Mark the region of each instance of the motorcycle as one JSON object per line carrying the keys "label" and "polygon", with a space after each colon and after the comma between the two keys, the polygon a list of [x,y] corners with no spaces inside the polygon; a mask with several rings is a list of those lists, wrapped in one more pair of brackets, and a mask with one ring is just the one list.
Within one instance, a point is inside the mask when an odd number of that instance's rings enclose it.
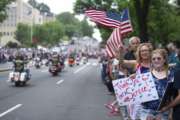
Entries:
{"label": "motorcycle", "polygon": [[30,74],[28,77],[27,72],[10,72],[9,75],[9,82],[10,82],[14,83],[16,87],[21,85],[24,86],[25,86],[28,80],[30,80]]}
{"label": "motorcycle", "polygon": [[88,58],[87,57],[83,57],[83,64],[86,64],[88,62]]}
{"label": "motorcycle", "polygon": [[59,66],[53,65],[51,67],[50,65],[49,71],[53,76],[57,76],[60,71],[61,70],[57,67]]}
{"label": "motorcycle", "polygon": [[75,62],[74,58],[69,58],[68,63],[71,68],[75,63]]}
{"label": "motorcycle", "polygon": [[76,65],[79,65],[80,63],[80,58],[78,56],[76,59]]}
{"label": "motorcycle", "polygon": [[41,67],[41,63],[40,58],[37,58],[35,61],[35,66],[37,69]]}
{"label": "motorcycle", "polygon": [[44,66],[48,66],[49,65],[49,61],[46,59],[45,58],[42,62],[42,63]]}

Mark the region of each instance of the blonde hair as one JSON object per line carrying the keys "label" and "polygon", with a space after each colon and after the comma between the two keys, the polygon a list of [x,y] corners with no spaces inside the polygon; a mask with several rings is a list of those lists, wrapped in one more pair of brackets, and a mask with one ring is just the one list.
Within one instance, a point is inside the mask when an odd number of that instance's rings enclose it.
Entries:
{"label": "blonde hair", "polygon": [[[150,55],[152,51],[152,47],[151,44],[147,43],[141,43],[138,47],[136,53],[137,62],[140,63],[142,62],[142,57],[141,59],[140,51],[143,46],[147,46],[150,52]],[[151,54],[150,57],[151,59]]]}
{"label": "blonde hair", "polygon": [[157,49],[153,51],[152,50],[152,55],[150,56],[153,56],[153,54],[159,54],[164,58],[165,62],[164,64],[165,68],[169,69],[168,68],[168,64],[169,66],[168,61],[168,54],[166,50],[164,49]]}

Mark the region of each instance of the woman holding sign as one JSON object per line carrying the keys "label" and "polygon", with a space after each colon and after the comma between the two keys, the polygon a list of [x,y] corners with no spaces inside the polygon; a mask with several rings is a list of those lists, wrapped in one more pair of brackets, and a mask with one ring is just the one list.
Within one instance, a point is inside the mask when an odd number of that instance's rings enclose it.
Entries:
{"label": "woman holding sign", "polygon": [[[134,74],[129,77],[135,78],[136,74],[140,74],[149,72],[150,71],[151,63],[151,59],[152,45],[149,43],[143,43],[139,45],[136,52],[136,60],[124,60],[122,55],[123,55],[122,51],[120,51],[120,54],[119,59],[120,63],[125,65],[129,67],[127,68],[133,68],[135,72],[135,74]],[[128,108],[131,119],[139,119],[140,115],[139,117],[141,106],[140,104],[131,104],[133,105],[129,105]]]}
{"label": "woman holding sign", "polygon": [[151,64],[151,57],[152,45],[149,43],[143,43],[139,45],[136,52],[136,60],[124,60],[123,57],[123,52],[125,51],[120,50],[119,62],[122,64],[124,64],[128,66],[126,67],[130,67],[134,69],[137,74],[137,72],[140,73],[144,73],[148,72]]}
{"label": "woman holding sign", "polygon": [[167,51],[164,49],[157,49],[152,52],[151,60],[152,66],[151,70],[152,76],[154,80],[156,87],[156,88],[159,98],[158,100],[155,100],[143,103],[142,105],[143,107],[141,113],[141,119],[144,120],[168,120],[168,116],[169,112],[168,111],[164,112],[159,112],[159,106],[161,102],[161,98],[162,99],[167,86],[168,82],[172,80],[173,76],[173,73],[170,68],[169,70],[168,63],[168,58]]}

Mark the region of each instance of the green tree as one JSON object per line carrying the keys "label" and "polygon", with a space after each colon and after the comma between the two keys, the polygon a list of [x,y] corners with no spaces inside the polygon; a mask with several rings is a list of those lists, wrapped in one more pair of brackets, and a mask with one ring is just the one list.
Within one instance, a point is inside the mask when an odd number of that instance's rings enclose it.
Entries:
{"label": "green tree", "polygon": [[74,15],[69,12],[66,12],[62,13],[58,15],[57,16],[57,20],[61,23],[65,25],[68,24],[77,24],[79,22],[78,19],[75,18]]}
{"label": "green tree", "polygon": [[29,0],[28,2],[32,7],[37,8],[38,4],[36,0]]}
{"label": "green tree", "polygon": [[40,3],[37,7],[38,11],[39,9],[41,13],[51,13],[50,10],[49,6],[43,3]]}
{"label": "green tree", "polygon": [[[35,37],[41,42],[39,43],[46,44],[51,44],[49,45],[58,44],[56,43],[60,42],[61,39],[64,35],[64,30],[63,25],[56,21],[54,22],[50,22],[43,25],[39,28],[39,32],[38,29],[36,29],[36,30],[35,34],[36,33]],[[39,33],[39,36],[38,34]]]}
{"label": "green tree", "polygon": [[87,36],[92,37],[93,31],[93,27],[89,25],[86,19],[83,19],[83,22],[82,20],[80,24],[81,26],[82,35],[84,36]]}
{"label": "green tree", "polygon": [[[52,22],[51,22],[41,25],[34,25],[33,28],[32,33],[32,41],[31,38],[31,30],[32,28],[29,26],[21,23],[19,24],[18,25],[16,33],[16,38],[22,45],[26,46],[30,46],[38,44],[45,45],[54,45],[58,43],[64,35],[64,30],[63,25],[56,21]],[[36,43],[33,43],[34,42]]]}
{"label": "green tree", "polygon": [[50,9],[48,5],[44,3],[39,3],[35,0],[29,0],[28,3],[33,6],[33,7],[38,9],[39,10],[41,14],[49,14],[47,15],[52,14]]}
{"label": "green tree", "polygon": [[[87,1],[77,0],[76,5],[75,4],[74,10],[77,12],[85,10],[91,8],[91,7],[95,7],[95,9],[111,10],[113,9],[112,6],[113,3],[117,2],[118,8],[116,11],[121,11],[123,7],[124,8],[129,6],[133,7],[137,17],[136,22],[137,22],[137,26],[139,30],[139,35],[141,38],[143,42],[144,42],[148,41],[147,24],[147,20],[149,12],[149,8],[151,4],[151,0],[132,0],[128,1],[126,0],[122,1],[118,0],[114,1],[115,0],[104,1],[100,0],[94,1]],[[83,9],[84,10],[79,10],[79,9]],[[91,5],[95,4],[94,5],[94,6]]]}
{"label": "green tree", "polygon": [[17,43],[9,41],[6,45],[6,47],[11,48],[18,48],[19,46]]}
{"label": "green tree", "polygon": [[86,20],[85,18],[83,21],[79,21],[74,15],[68,12],[63,12],[65,13],[62,13],[58,15],[57,16],[57,20],[61,23],[63,24],[65,31],[65,35],[69,37],[70,39],[73,36],[78,36],[76,37],[85,36],[89,36],[91,37],[93,33],[93,27],[89,25],[87,21]]}
{"label": "green tree", "polygon": [[176,0],[178,5],[180,5],[180,0]]}
{"label": "green tree", "polygon": [[[150,40],[152,42],[156,44],[165,44],[170,41],[177,41],[180,37],[178,33],[180,32],[179,28],[180,26],[180,19],[179,21],[180,12],[179,7],[176,7],[169,4],[169,0],[116,0],[119,8],[117,11],[120,11],[124,8],[128,7],[130,10],[131,21],[134,29],[134,32],[130,34],[133,35],[137,35],[141,37],[142,42],[146,42]],[[90,8],[95,7],[95,9],[107,10],[111,10],[111,5],[115,0],[111,0],[107,1],[103,0],[100,0],[101,2],[89,0],[77,0],[74,9],[76,13],[83,13],[84,11],[85,10]],[[108,29],[98,25],[97,26],[100,30],[102,38],[107,41],[108,35],[113,31],[111,30],[106,30],[104,29]],[[177,4],[180,3],[179,0],[177,0]],[[96,4],[93,7],[92,4]]]}
{"label": "green tree", "polygon": [[[101,0],[76,0],[76,2],[73,9],[74,9],[75,13],[77,14],[81,14],[83,13],[84,15],[85,10],[93,8],[93,9],[108,10],[115,10],[111,8],[111,4],[115,1],[113,0],[107,0],[109,1]],[[109,29],[103,26],[97,24],[97,26],[96,26],[100,31],[102,39],[106,41],[109,37],[112,31],[112,29]],[[123,5],[126,4],[126,5],[128,4],[127,1],[123,1],[120,3],[123,3]],[[119,9],[124,7],[118,7],[120,8],[116,11],[120,11],[123,9]],[[119,1],[118,4],[119,6]]]}
{"label": "green tree", "polygon": [[27,25],[22,23],[19,23],[17,27],[17,29],[15,33],[15,37],[17,41],[18,40],[22,45],[26,46],[30,46],[32,42],[31,41],[31,30],[30,26]]}
{"label": "green tree", "polygon": [[7,10],[6,12],[7,5],[16,0],[0,0],[0,22],[4,22],[2,21],[5,20],[7,16]]}
{"label": "green tree", "polygon": [[80,23],[78,19],[74,17],[74,15],[68,12],[63,12],[65,13],[62,13],[58,15],[57,14],[57,19],[59,22],[63,24],[65,30],[65,34],[70,38],[73,36],[78,34],[78,36],[81,32],[80,31]]}

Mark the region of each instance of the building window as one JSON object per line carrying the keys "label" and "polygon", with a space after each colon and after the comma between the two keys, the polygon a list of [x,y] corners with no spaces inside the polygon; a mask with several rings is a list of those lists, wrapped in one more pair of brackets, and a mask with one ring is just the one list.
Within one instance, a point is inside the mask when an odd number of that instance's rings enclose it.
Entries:
{"label": "building window", "polygon": [[6,36],[6,32],[4,32],[3,35]]}

